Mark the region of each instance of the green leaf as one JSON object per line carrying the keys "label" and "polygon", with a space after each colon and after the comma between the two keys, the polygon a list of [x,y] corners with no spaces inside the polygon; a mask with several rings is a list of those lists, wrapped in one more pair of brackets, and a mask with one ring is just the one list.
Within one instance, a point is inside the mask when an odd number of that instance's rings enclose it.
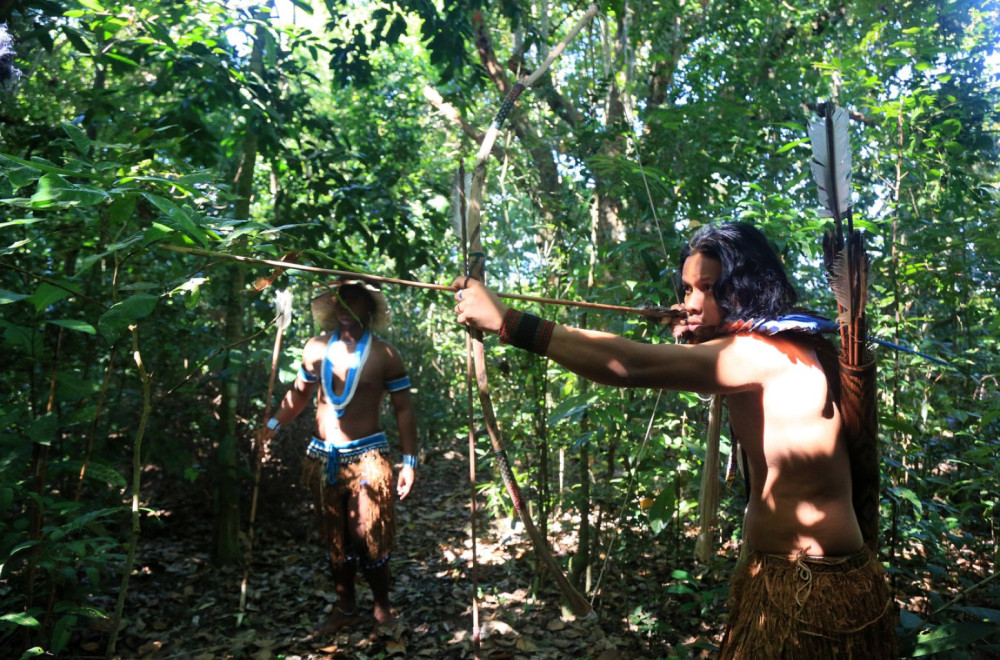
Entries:
{"label": "green leaf", "polygon": [[172,38],[168,30],[157,22],[148,19],[140,18],[141,21],[152,34],[158,39],[160,43],[166,45],[172,50],[176,51],[178,49],[177,45]]}
{"label": "green leaf", "polygon": [[164,224],[198,241],[204,247],[208,247],[208,240],[205,234],[198,226],[186,209],[161,196],[150,193],[143,193],[143,197],[163,213],[164,217]]}
{"label": "green leaf", "polygon": [[96,329],[90,324],[82,320],[53,320],[47,322],[51,324],[59,326],[93,335],[96,335]]}
{"label": "green leaf", "polygon": [[81,615],[93,618],[99,620],[106,620],[111,617],[104,611],[97,607],[86,605],[79,605],[71,604],[63,610],[60,610],[68,613]]}
{"label": "green leaf", "polygon": [[[67,39],[74,48],[81,53],[89,55],[93,52],[91,46],[84,37],[81,31],[69,25],[65,25],[61,28]],[[69,11],[64,14],[70,18],[74,13],[79,17],[83,13],[77,10],[75,11]]]}
{"label": "green leaf", "polygon": [[784,153],[800,145],[809,143],[809,138],[803,138],[801,139],[795,140],[780,147],[775,153],[778,154]]}
{"label": "green leaf", "polygon": [[671,480],[655,499],[648,512],[650,524],[654,534],[659,534],[668,524],[673,514],[673,510],[675,506],[675,484]]}
{"label": "green leaf", "polygon": [[20,167],[9,169],[6,173],[8,179],[14,188],[17,189],[35,183],[42,174],[42,171],[32,167],[20,166]]}
{"label": "green leaf", "polygon": [[309,15],[313,15],[313,9],[310,3],[305,0],[290,0],[291,3],[300,9],[305,13]]}
{"label": "green leaf", "polygon": [[56,622],[52,634],[52,650],[53,654],[58,655],[63,651],[69,642],[73,629],[76,625],[78,618],[75,614],[69,614],[59,618]]}
{"label": "green leaf", "polygon": [[969,649],[972,643],[1000,630],[997,625],[993,624],[976,622],[954,622],[944,624],[931,630],[926,630],[917,635],[916,647],[912,655],[914,658],[959,649]]}
{"label": "green leaf", "polygon": [[139,63],[131,59],[117,53],[113,52],[109,52],[104,55],[113,60],[124,63],[130,66],[137,68],[139,67]]}
{"label": "green leaf", "polygon": [[47,413],[33,420],[27,429],[27,435],[34,443],[47,446],[51,445],[55,438],[56,432],[58,425],[58,419],[56,415],[52,413]]}
{"label": "green leaf", "polygon": [[30,297],[30,300],[35,307],[37,313],[46,309],[56,302],[70,296],[72,293],[65,288],[59,287],[43,282],[38,287]]}
{"label": "green leaf", "polygon": [[113,343],[134,322],[149,315],[153,310],[159,300],[158,296],[142,293],[138,293],[116,304],[101,316],[98,322],[98,329],[109,343]]}
{"label": "green leaf", "polygon": [[91,461],[87,466],[84,476],[85,478],[120,488],[125,488],[128,484],[125,477],[111,467],[107,465]]}
{"label": "green leaf", "polygon": [[900,609],[900,619],[901,627],[905,630],[913,631],[922,625],[924,621],[921,617],[905,609]]}
{"label": "green leaf", "polygon": [[[38,157],[33,157],[32,160],[28,161],[6,153],[0,153],[0,164],[10,167],[8,163],[12,163],[27,167],[34,168],[46,173],[56,174],[66,176],[87,176],[83,173],[63,168],[58,167],[46,160]],[[92,178],[100,178],[98,177],[89,177]]]}
{"label": "green leaf", "polygon": [[201,291],[201,285],[208,281],[208,278],[202,277],[194,277],[187,280],[170,291],[169,295],[172,297],[185,292],[190,292],[190,295],[186,296],[184,300],[185,308],[192,309],[196,307],[200,299]]}
{"label": "green leaf", "polygon": [[29,298],[30,296],[25,294],[21,294],[0,288],[0,305],[12,303]]}
{"label": "green leaf", "polygon": [[63,121],[62,126],[63,130],[71,139],[79,152],[84,155],[88,154],[93,144],[91,140],[81,128],[75,124]]}
{"label": "green leaf", "polygon": [[109,220],[117,226],[125,225],[134,213],[138,199],[133,195],[117,198],[110,205],[108,211]]}
{"label": "green leaf", "polygon": [[13,226],[28,226],[39,223],[45,222],[45,219],[41,218],[21,218],[19,219],[13,219],[6,222],[0,222],[0,229]]}
{"label": "green leaf", "polygon": [[976,618],[995,623],[1000,623],[1000,610],[983,607],[959,606],[954,606],[953,609],[970,615]]}
{"label": "green leaf", "polygon": [[37,627],[40,625],[38,620],[31,616],[24,613],[15,612],[13,613],[8,613],[0,616],[0,621],[6,621],[14,623],[15,625],[29,627]]}
{"label": "green leaf", "polygon": [[109,198],[108,194],[102,189],[81,184],[74,184],[57,174],[48,173],[39,178],[37,190],[31,198],[31,204],[38,208],[52,208],[82,206],[92,206],[103,202]]}
{"label": "green leaf", "polygon": [[574,395],[566,398],[549,414],[548,423],[553,425],[564,419],[579,420],[585,412],[599,402],[600,397],[591,391]]}
{"label": "green leaf", "polygon": [[917,519],[921,518],[923,511],[923,504],[915,492],[908,488],[902,487],[889,488],[891,492],[901,499],[909,502],[913,507]]}

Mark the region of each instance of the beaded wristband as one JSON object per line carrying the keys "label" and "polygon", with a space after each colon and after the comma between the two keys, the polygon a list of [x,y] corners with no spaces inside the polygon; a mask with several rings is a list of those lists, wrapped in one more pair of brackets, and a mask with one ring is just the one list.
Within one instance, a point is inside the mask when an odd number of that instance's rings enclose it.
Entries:
{"label": "beaded wristband", "polygon": [[408,467],[416,469],[418,465],[418,459],[416,455],[403,454],[403,463],[404,467]]}
{"label": "beaded wristband", "polygon": [[505,315],[499,335],[500,343],[507,344],[544,356],[547,350],[555,326],[554,322],[545,320],[526,312],[510,307]]}
{"label": "beaded wristband", "polygon": [[281,429],[281,425],[275,417],[271,417],[266,424],[267,428],[276,432]]}

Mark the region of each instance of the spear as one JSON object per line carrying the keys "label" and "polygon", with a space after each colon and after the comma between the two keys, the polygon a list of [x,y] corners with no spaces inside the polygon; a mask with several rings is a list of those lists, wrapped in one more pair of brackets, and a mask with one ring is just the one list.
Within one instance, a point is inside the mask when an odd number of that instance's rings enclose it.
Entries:
{"label": "spear", "polygon": [[[278,290],[275,296],[275,303],[276,315],[274,321],[277,327],[272,355],[271,369],[263,419],[265,423],[271,417],[271,404],[276,378],[278,360],[284,331],[290,323],[292,311],[292,296],[290,290]],[[263,449],[261,436],[255,437],[253,452],[255,463],[255,474],[248,533],[248,545],[241,588],[239,615],[237,619],[237,626],[241,625],[245,612],[247,596],[247,585],[252,558],[254,538],[254,525],[256,516],[262,469],[262,455]]]}

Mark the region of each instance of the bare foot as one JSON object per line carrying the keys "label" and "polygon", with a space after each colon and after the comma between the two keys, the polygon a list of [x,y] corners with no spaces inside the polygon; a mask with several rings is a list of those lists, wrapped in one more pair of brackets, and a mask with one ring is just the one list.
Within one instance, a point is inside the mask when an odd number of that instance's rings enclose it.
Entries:
{"label": "bare foot", "polygon": [[320,642],[340,631],[341,629],[355,625],[362,620],[356,611],[350,613],[346,613],[338,608],[334,610],[328,618],[314,631],[304,638],[304,642]]}
{"label": "bare foot", "polygon": [[402,626],[397,623],[391,609],[375,607],[374,616],[376,624],[371,636],[373,639],[378,637],[389,638],[396,640],[400,639],[402,632]]}
{"label": "bare foot", "polygon": [[374,617],[378,626],[383,627],[390,627],[395,624],[395,618],[392,612],[391,608],[376,605],[374,611]]}

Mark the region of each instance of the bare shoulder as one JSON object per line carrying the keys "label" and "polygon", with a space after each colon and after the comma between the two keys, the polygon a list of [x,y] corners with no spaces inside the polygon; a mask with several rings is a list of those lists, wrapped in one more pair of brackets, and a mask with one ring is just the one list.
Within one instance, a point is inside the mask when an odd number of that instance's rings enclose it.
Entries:
{"label": "bare shoulder", "polygon": [[373,348],[378,351],[381,356],[386,360],[389,365],[398,367],[402,365],[402,359],[401,355],[395,346],[390,341],[374,335],[375,340]]}
{"label": "bare shoulder", "polygon": [[816,369],[819,365],[814,349],[807,343],[789,337],[778,335],[771,336],[753,333],[742,333],[706,342],[706,344],[717,344],[713,349],[718,351],[720,371],[739,372],[759,383],[802,369]]}
{"label": "bare shoulder", "polygon": [[307,343],[307,347],[311,345],[315,345],[326,346],[329,342],[332,335],[329,333],[324,332],[324,333],[312,337]]}
{"label": "bare shoulder", "polygon": [[[728,344],[732,351],[739,353],[743,357],[763,360],[767,362],[795,362],[804,360],[815,361],[815,353],[812,347],[800,339],[785,334],[769,335],[754,333],[739,333],[731,336]],[[725,341],[725,337],[717,341]]]}
{"label": "bare shoulder", "polygon": [[308,340],[304,348],[303,357],[308,360],[310,357],[314,357],[318,354],[320,357],[324,354],[331,335],[327,333],[323,333],[323,334],[315,336]]}
{"label": "bare shoulder", "polygon": [[398,354],[398,351],[394,345],[388,340],[373,334],[373,348],[387,355]]}

